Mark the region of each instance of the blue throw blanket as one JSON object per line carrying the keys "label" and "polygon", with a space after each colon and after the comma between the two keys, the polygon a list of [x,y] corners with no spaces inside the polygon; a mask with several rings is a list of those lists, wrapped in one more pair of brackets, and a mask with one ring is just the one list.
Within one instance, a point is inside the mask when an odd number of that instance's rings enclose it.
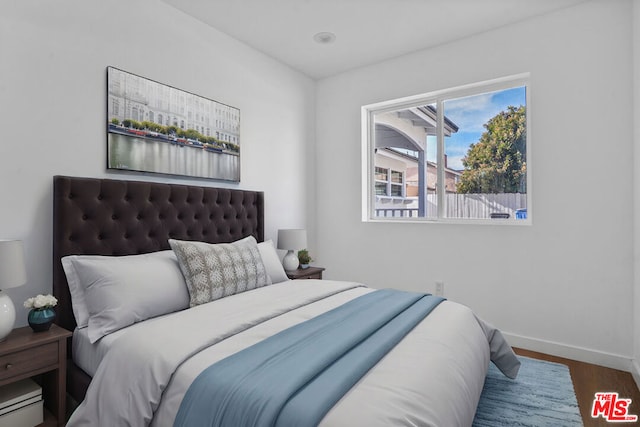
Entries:
{"label": "blue throw blanket", "polygon": [[312,319],[287,329],[212,365],[201,373],[193,382],[184,397],[174,423],[174,427],[191,426],[225,426],[232,427],[265,426],[316,426],[336,402],[372,367],[444,299],[439,297],[392,290],[380,290],[364,295]]}

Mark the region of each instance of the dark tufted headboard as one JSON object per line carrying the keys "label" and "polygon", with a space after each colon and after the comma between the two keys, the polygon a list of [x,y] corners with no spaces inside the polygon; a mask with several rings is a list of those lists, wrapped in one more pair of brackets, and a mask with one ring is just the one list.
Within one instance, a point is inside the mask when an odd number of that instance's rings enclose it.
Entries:
{"label": "dark tufted headboard", "polygon": [[230,242],[252,234],[259,242],[264,240],[264,196],[262,192],[148,182],[55,176],[54,181],[53,241],[53,292],[58,301],[56,323],[72,332],[76,325],[72,310],[69,289],[60,260],[64,256],[74,254],[113,255],[118,256],[144,253],[169,249],[168,239],[196,240],[217,243]]}

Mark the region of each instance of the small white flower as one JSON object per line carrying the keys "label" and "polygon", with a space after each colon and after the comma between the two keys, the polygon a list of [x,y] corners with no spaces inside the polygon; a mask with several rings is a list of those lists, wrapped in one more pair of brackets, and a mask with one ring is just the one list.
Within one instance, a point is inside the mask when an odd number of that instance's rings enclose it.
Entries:
{"label": "small white flower", "polygon": [[49,294],[45,295],[40,294],[35,297],[28,298],[24,303],[24,308],[31,308],[35,309],[48,308],[54,307],[58,302],[56,298]]}

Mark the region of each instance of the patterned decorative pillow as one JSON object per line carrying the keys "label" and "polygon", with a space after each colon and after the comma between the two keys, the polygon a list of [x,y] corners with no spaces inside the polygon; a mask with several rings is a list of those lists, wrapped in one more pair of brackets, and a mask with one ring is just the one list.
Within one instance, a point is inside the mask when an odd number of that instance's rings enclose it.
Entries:
{"label": "patterned decorative pillow", "polygon": [[190,307],[209,302],[220,298],[271,284],[265,268],[255,238],[250,238],[231,243],[217,244],[210,244],[204,242],[169,240],[169,244],[175,253],[181,270],[184,276],[190,296]]}

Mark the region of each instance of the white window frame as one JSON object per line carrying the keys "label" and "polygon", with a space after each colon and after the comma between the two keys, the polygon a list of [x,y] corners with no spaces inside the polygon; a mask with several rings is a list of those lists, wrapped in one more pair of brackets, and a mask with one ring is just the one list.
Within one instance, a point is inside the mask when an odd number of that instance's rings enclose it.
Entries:
{"label": "white window frame", "polygon": [[[530,114],[531,110],[530,94],[531,90],[530,73],[524,73],[515,75],[431,92],[367,105],[361,107],[362,159],[362,222],[404,222],[470,224],[509,225],[531,225],[533,216],[532,205],[532,175],[533,175]],[[444,102],[448,100],[509,89],[521,86],[526,86],[526,136],[527,192],[527,219],[492,219],[448,218],[444,216],[445,173],[444,166],[444,115],[442,114]],[[438,165],[437,176],[437,218],[419,217],[375,217],[375,143],[374,139],[375,131],[375,122],[374,118],[376,114],[411,108],[431,104],[436,104],[437,113],[437,161]]]}

